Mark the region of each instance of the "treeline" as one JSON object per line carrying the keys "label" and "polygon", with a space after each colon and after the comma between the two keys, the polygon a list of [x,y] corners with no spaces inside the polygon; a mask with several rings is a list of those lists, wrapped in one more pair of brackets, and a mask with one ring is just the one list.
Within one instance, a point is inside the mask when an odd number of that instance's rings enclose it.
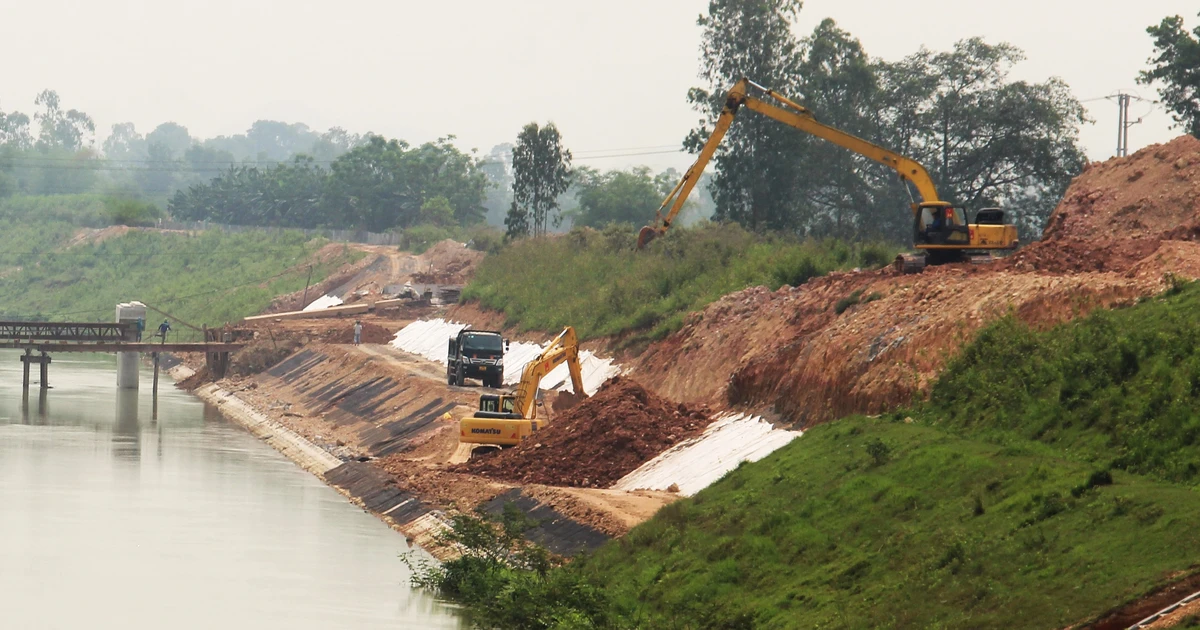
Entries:
{"label": "treeline", "polygon": [[310,156],[298,156],[287,162],[269,167],[235,166],[205,184],[194,185],[173,195],[167,209],[174,218],[244,224],[310,228],[315,227],[351,227],[377,231],[421,225],[470,225],[483,221],[487,177],[480,171],[478,160],[453,146],[449,137],[413,148],[404,142],[370,135],[363,143],[334,159],[327,169]]}
{"label": "treeline", "polygon": [[[942,198],[973,210],[997,205],[1016,215],[1024,238],[1035,235],[1073,177],[1086,162],[1077,137],[1085,112],[1065,83],[1054,77],[1038,84],[1012,79],[1009,71],[1024,58],[1020,50],[1008,44],[991,45],[977,38],[960,41],[948,52],[921,50],[895,62],[870,57],[861,42],[827,18],[807,37],[795,37],[800,0],[737,1],[715,0],[699,21],[704,33],[699,73],[707,85],[691,89],[688,99],[705,119],[685,140],[694,152],[706,141],[725,101],[725,92],[743,76],[801,102],[819,120],[918,160],[930,171]],[[781,230],[812,236],[881,237],[900,242],[911,240],[912,216],[907,210],[909,197],[894,171],[754,112],[741,112],[716,155],[713,188],[717,218],[736,221],[754,230]]]}

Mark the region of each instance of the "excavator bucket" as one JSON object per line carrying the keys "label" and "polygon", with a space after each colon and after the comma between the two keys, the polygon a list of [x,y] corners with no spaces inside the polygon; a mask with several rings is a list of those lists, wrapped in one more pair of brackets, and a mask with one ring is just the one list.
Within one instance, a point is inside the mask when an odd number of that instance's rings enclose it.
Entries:
{"label": "excavator bucket", "polygon": [[640,250],[644,248],[658,236],[658,232],[654,227],[646,226],[639,231],[637,242],[637,249]]}

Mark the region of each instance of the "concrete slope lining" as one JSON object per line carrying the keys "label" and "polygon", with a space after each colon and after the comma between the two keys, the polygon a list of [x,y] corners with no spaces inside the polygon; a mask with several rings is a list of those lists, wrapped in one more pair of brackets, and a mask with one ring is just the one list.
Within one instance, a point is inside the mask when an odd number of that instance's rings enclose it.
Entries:
{"label": "concrete slope lining", "polygon": [[319,310],[343,304],[343,300],[335,296],[329,295],[323,295],[322,297],[318,298],[303,308],[302,311],[307,312]]}
{"label": "concrete slope lining", "polygon": [[[396,334],[391,344],[395,348],[447,365],[447,340],[457,334],[467,325],[438,319],[414,321]],[[622,368],[611,359],[599,357],[589,351],[581,351],[580,356],[581,369],[586,393],[592,396],[603,383],[622,372]],[[525,365],[543,351],[544,345],[513,341],[505,355],[504,385],[514,385],[518,383]],[[540,384],[543,389],[573,392],[567,366],[563,364],[550,371]]]}
{"label": "concrete slope lining", "polygon": [[691,496],[715,482],[743,461],[758,461],[800,436],[803,432],[778,429],[759,417],[740,414],[719,416],[700,436],[686,440],[665,451],[616,482],[612,489],[627,491],[642,490],[666,490],[674,484],[681,495]]}

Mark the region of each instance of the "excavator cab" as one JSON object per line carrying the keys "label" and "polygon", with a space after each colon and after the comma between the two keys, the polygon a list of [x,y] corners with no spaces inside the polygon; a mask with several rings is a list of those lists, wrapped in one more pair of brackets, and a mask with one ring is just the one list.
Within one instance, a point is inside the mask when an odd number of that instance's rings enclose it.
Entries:
{"label": "excavator cab", "polygon": [[947,245],[964,246],[969,245],[971,237],[964,210],[957,208],[946,202],[928,202],[920,204],[915,228],[914,242],[918,248],[922,245]]}

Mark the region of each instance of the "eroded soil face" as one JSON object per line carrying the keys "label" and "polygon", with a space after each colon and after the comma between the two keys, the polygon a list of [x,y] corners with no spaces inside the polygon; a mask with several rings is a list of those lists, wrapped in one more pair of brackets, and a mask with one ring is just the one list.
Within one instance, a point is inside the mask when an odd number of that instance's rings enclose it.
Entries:
{"label": "eroded soil face", "polygon": [[[679,401],[775,408],[786,419],[804,426],[857,412],[874,413],[921,397],[946,363],[983,326],[1008,313],[1042,328],[1086,314],[1094,309],[1124,305],[1167,288],[1171,275],[1200,278],[1200,140],[1186,135],[1164,145],[1152,146],[1128,157],[1089,166],[1073,183],[1050,219],[1042,240],[994,263],[945,265],[906,277],[891,269],[834,274],[773,292],[760,287],[729,295],[691,317],[680,332],[654,345],[636,360],[633,375],[660,395]],[[836,304],[857,294],[857,302],[838,314]]]}

